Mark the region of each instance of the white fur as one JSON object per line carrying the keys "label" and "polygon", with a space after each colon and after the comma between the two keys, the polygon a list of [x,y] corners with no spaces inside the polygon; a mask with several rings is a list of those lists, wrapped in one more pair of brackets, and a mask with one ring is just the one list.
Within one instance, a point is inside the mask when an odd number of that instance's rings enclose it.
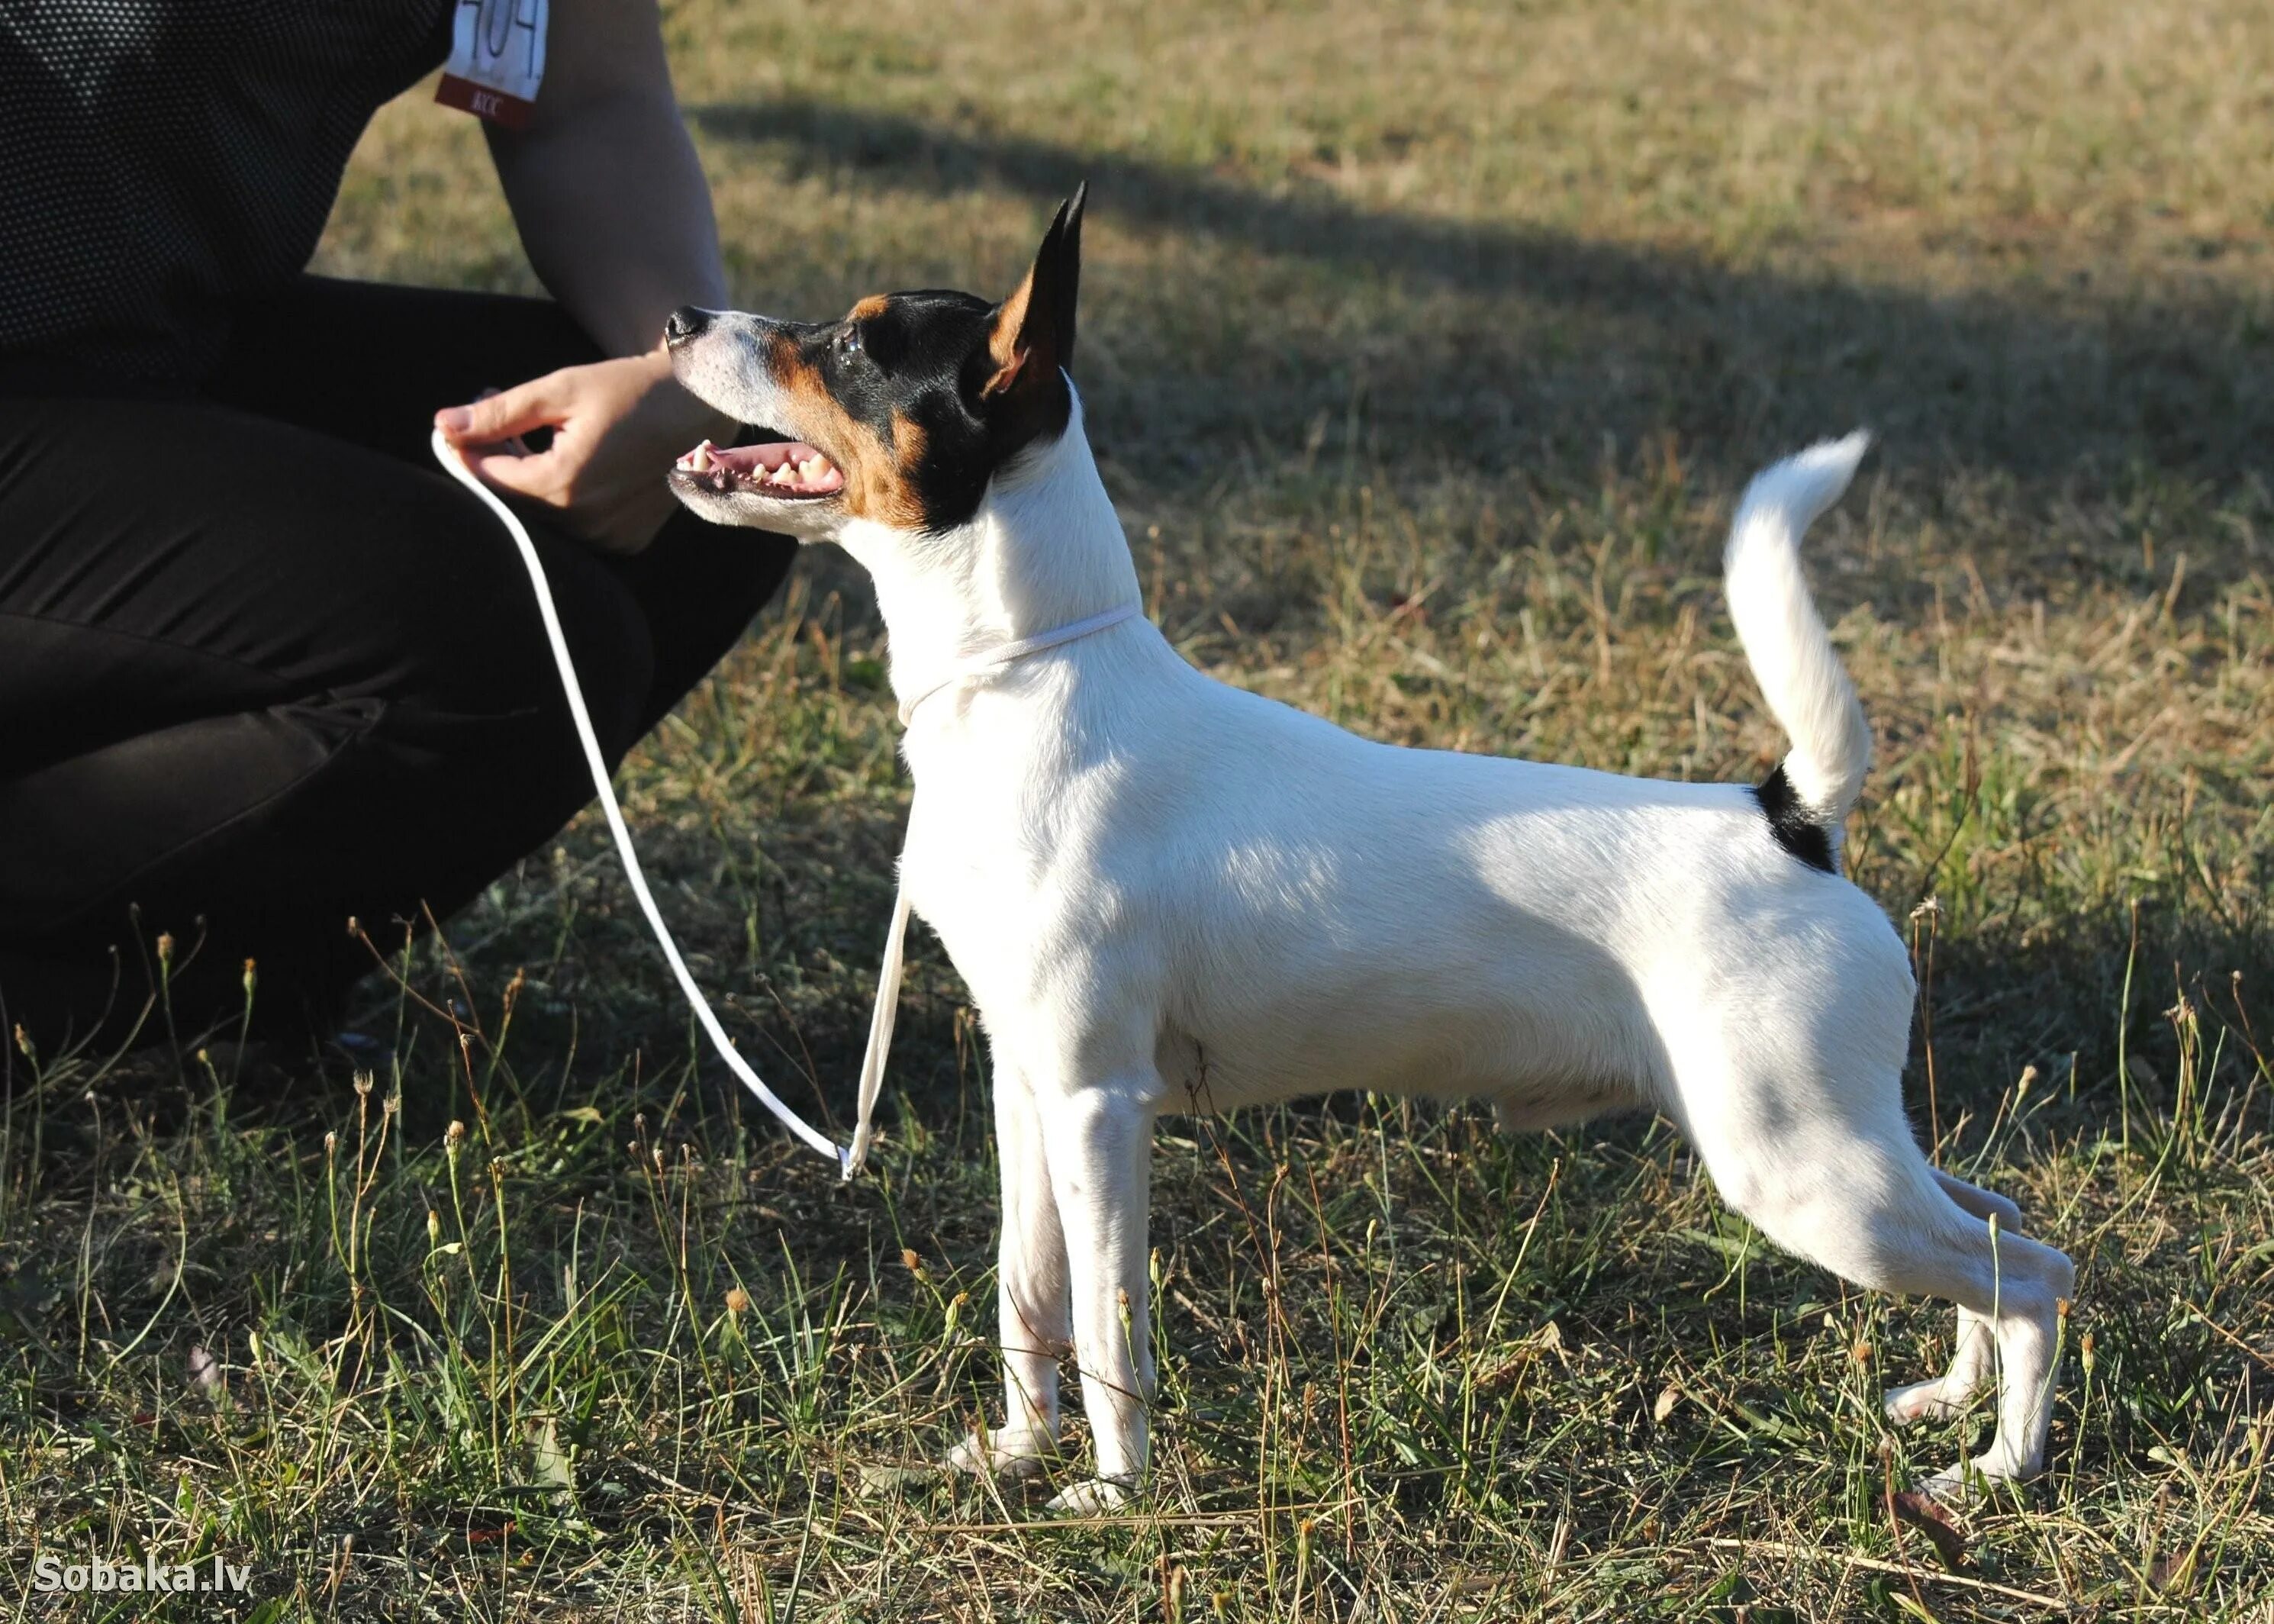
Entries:
{"label": "white fur", "polygon": [[[1156,1117],[1352,1088],[1493,1101],[1510,1124],[1546,1125],[1615,1108],[1661,1110],[1684,1129],[1727,1199],[1779,1243],[1864,1285],[1952,1298],[1967,1315],[1952,1375],[1891,1399],[1894,1418],[1949,1413],[1988,1376],[1985,1327],[2004,1365],[1997,1440],[1976,1464],[1988,1477],[2026,1477],[2041,1467],[2049,1418],[2057,1303],[2072,1289],[2068,1259],[2022,1236],[2010,1204],[1935,1173],[1914,1142],[1899,1095],[1914,988],[1902,942],[1867,895],[1782,849],[1748,787],[1632,779],[1562,766],[1381,745],[1203,676],[1141,618],[944,688],[917,710],[903,746],[916,784],[902,883],[968,981],[991,1038],[1004,1207],[998,1287],[1008,1410],[1002,1430],[966,1440],[953,1460],[970,1470],[1029,1470],[1058,1441],[1059,1357],[1075,1356],[1096,1443],[1097,1475],[1060,1498],[1076,1510],[1114,1504],[1148,1461],[1148,1150]],[[806,505],[766,522],[843,544],[876,579],[900,695],[915,696],[985,650],[1138,601],[1138,583],[1118,521],[1090,458],[1078,405],[1066,433],[1002,476],[971,522],[947,536],[909,535]],[[1810,806],[1844,812],[1860,783],[1870,737],[1797,570],[1797,532],[1841,490],[1864,446],[1859,437],[1778,465],[1754,483],[1730,545],[1730,588],[1747,650],[1794,740],[1793,779]]]}

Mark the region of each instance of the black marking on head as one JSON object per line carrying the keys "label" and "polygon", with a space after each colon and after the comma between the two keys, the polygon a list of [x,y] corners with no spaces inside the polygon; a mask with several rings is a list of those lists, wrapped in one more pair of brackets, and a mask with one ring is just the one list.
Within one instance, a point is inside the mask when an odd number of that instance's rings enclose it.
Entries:
{"label": "black marking on head", "polygon": [[1799,801],[1781,763],[1751,791],[1768,821],[1773,836],[1788,853],[1808,866],[1833,875],[1839,873],[1830,833]]}
{"label": "black marking on head", "polygon": [[801,398],[810,417],[812,439],[847,474],[846,510],[903,529],[937,535],[970,519],[993,478],[1031,446],[1056,439],[1070,421],[1073,396],[1064,372],[1073,356],[1083,191],[1061,207],[1020,288],[998,305],[959,290],[922,289],[864,297],[839,323],[777,323],[770,364],[778,385]]}
{"label": "black marking on head", "polygon": [[985,344],[991,306],[974,295],[929,289],[866,297],[839,323],[778,325],[768,365],[777,384],[800,401],[799,428],[846,473],[845,510],[907,531],[936,532],[952,529],[975,510],[995,464],[985,462],[985,427],[961,395],[961,376],[969,353]]}

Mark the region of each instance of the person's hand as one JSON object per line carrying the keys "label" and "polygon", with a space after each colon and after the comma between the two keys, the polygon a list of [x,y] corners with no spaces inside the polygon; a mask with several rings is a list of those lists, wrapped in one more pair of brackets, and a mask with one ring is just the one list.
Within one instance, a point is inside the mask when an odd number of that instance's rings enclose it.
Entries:
{"label": "person's hand", "polygon": [[[668,359],[661,350],[646,354],[563,369],[470,403],[438,410],[434,423],[450,442],[466,450],[475,472],[500,492],[553,511],[561,527],[606,552],[634,553],[645,547],[677,506],[666,484],[667,473],[678,455],[705,438],[728,441],[736,426],[684,392],[673,379]],[[535,454],[516,443],[517,437],[540,427],[553,430],[551,443]]]}

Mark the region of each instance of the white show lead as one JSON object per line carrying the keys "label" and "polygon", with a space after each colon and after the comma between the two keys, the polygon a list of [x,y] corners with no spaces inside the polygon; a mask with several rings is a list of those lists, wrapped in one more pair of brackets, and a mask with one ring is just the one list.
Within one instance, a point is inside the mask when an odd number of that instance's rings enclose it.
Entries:
{"label": "white show lead", "polygon": [[901,979],[904,936],[909,910],[903,892],[896,901],[859,1087],[855,1131],[851,1145],[841,1147],[799,1116],[777,1096],[734,1047],[678,950],[645,879],[611,782],[609,769],[597,740],[541,560],[524,526],[500,498],[479,480],[459,451],[437,430],[432,439],[433,452],[445,470],[483,501],[509,531],[528,574],[585,759],[631,889],[691,1009],[722,1060],[763,1105],[806,1145],[839,1163],[841,1178],[849,1181],[862,1169],[870,1146],[873,1110],[890,1042]]}

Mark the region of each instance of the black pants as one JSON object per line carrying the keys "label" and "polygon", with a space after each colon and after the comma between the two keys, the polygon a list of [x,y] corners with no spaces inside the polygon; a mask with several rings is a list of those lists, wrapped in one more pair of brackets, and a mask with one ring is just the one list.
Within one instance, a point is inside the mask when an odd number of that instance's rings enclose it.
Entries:
{"label": "black pants", "polygon": [[[240,1008],[244,961],[257,961],[264,1023],[326,1024],[372,956],[345,931],[352,914],[380,942],[401,942],[401,921],[448,914],[557,830],[591,794],[526,577],[496,519],[433,467],[427,444],[433,410],[599,355],[562,312],[541,301],[306,279],[249,316],[223,368],[202,392],[152,395],[48,379],[35,393],[0,379],[0,1002],[36,1034],[87,1029],[113,1001],[114,965],[124,966],[117,1022],[148,993],[143,955],[162,930],[194,959],[170,983],[177,1020],[192,1023]],[[678,515],[639,556],[610,559],[534,527],[603,746],[618,758],[730,648],[786,573],[791,544]]]}

